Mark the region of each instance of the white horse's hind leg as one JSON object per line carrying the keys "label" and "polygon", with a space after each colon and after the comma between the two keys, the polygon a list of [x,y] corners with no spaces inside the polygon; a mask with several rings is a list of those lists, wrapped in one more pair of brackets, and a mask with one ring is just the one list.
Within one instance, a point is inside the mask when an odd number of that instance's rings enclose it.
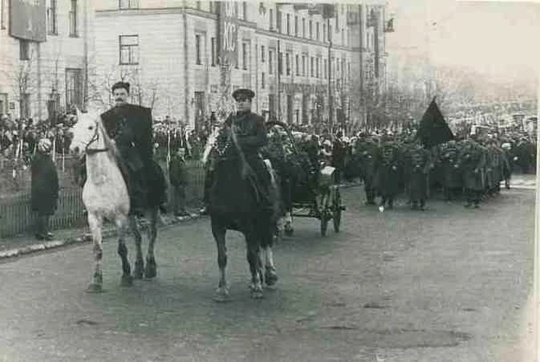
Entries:
{"label": "white horse's hind leg", "polygon": [[142,279],[144,270],[144,262],[142,250],[142,238],[136,217],[132,215],[133,216],[129,216],[129,220],[130,228],[133,234],[135,239],[136,249],[136,255],[135,268],[133,276],[136,279]]}
{"label": "white horse's hind leg", "polygon": [[286,235],[290,236],[294,233],[294,229],[292,223],[292,216],[290,211],[287,211],[285,214],[284,227],[284,231]]}
{"label": "white horse's hind leg", "polygon": [[156,277],[157,273],[157,267],[155,259],[154,252],[155,243],[157,235],[157,227],[158,211],[157,207],[152,209],[150,217],[150,224],[148,230],[148,236],[149,242],[146,260],[145,274],[145,278],[150,279]]}
{"label": "white horse's hind leg", "polygon": [[273,251],[271,246],[266,246],[266,247],[262,249],[265,255],[265,281],[268,286],[272,286],[273,285],[278,281],[278,277],[276,271],[276,270],[273,259]]}
{"label": "white horse's hind leg", "polygon": [[92,279],[92,281],[87,290],[89,292],[101,292],[103,284],[102,267],[102,257],[103,253],[102,240],[102,234],[101,230],[102,226],[102,219],[91,213],[88,213],[88,221],[93,241],[94,267],[94,273]]}

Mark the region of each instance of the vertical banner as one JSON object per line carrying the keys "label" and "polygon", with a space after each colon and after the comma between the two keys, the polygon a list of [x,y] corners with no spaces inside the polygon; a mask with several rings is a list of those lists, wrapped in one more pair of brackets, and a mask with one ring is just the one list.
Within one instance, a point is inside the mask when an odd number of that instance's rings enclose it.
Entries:
{"label": "vertical banner", "polygon": [[219,53],[221,60],[221,64],[228,64],[233,67],[237,66],[238,58],[238,18],[237,9],[238,3],[234,1],[220,1],[219,22]]}
{"label": "vertical banner", "polygon": [[42,42],[46,41],[46,0],[10,0],[9,32],[12,37],[28,40],[29,41]]}

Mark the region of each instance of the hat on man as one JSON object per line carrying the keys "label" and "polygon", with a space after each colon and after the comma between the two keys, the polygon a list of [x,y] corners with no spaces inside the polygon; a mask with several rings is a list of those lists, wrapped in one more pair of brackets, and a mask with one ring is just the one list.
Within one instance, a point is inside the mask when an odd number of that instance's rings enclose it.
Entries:
{"label": "hat on man", "polygon": [[241,88],[236,90],[232,93],[232,97],[237,101],[240,99],[247,99],[251,100],[255,95],[255,94],[252,90],[243,88]]}
{"label": "hat on man", "polygon": [[128,94],[130,91],[130,83],[128,82],[124,82],[120,81],[116,83],[112,86],[112,92],[113,92],[117,89],[125,89],[127,92]]}

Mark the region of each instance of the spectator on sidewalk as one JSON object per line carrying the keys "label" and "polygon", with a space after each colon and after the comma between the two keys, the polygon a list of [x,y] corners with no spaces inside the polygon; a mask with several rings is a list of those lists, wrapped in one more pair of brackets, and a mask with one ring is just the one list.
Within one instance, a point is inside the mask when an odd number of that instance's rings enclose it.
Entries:
{"label": "spectator on sidewalk", "polygon": [[187,168],[185,160],[185,148],[179,148],[177,153],[173,154],[169,164],[169,177],[170,183],[173,188],[173,208],[175,216],[188,216],[189,214],[186,210],[186,189],[188,182]]}
{"label": "spectator on sidewalk", "polygon": [[43,138],[38,143],[38,149],[31,161],[31,209],[37,213],[37,219],[35,229],[35,237],[39,240],[52,240],[53,234],[49,232],[49,217],[54,214],[57,207],[59,184],[57,170],[50,154],[52,146],[50,139]]}

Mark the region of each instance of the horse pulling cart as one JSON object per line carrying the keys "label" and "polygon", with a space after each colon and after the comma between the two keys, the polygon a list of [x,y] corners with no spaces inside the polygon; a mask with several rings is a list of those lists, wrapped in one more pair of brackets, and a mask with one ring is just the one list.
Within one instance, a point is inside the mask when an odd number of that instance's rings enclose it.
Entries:
{"label": "horse pulling cart", "polygon": [[322,237],[327,234],[328,225],[331,220],[336,234],[340,229],[342,212],[345,208],[342,203],[339,183],[336,182],[335,171],[334,167],[320,165],[318,159],[318,148],[314,148],[311,156],[308,151],[301,150],[292,133],[284,123],[277,121],[270,121],[266,123],[269,136],[269,144],[263,151],[264,155],[269,158],[281,178],[282,196],[286,215],[284,229],[285,235],[292,235],[294,231],[292,224],[293,217],[302,217],[315,218],[320,221],[320,229]]}

